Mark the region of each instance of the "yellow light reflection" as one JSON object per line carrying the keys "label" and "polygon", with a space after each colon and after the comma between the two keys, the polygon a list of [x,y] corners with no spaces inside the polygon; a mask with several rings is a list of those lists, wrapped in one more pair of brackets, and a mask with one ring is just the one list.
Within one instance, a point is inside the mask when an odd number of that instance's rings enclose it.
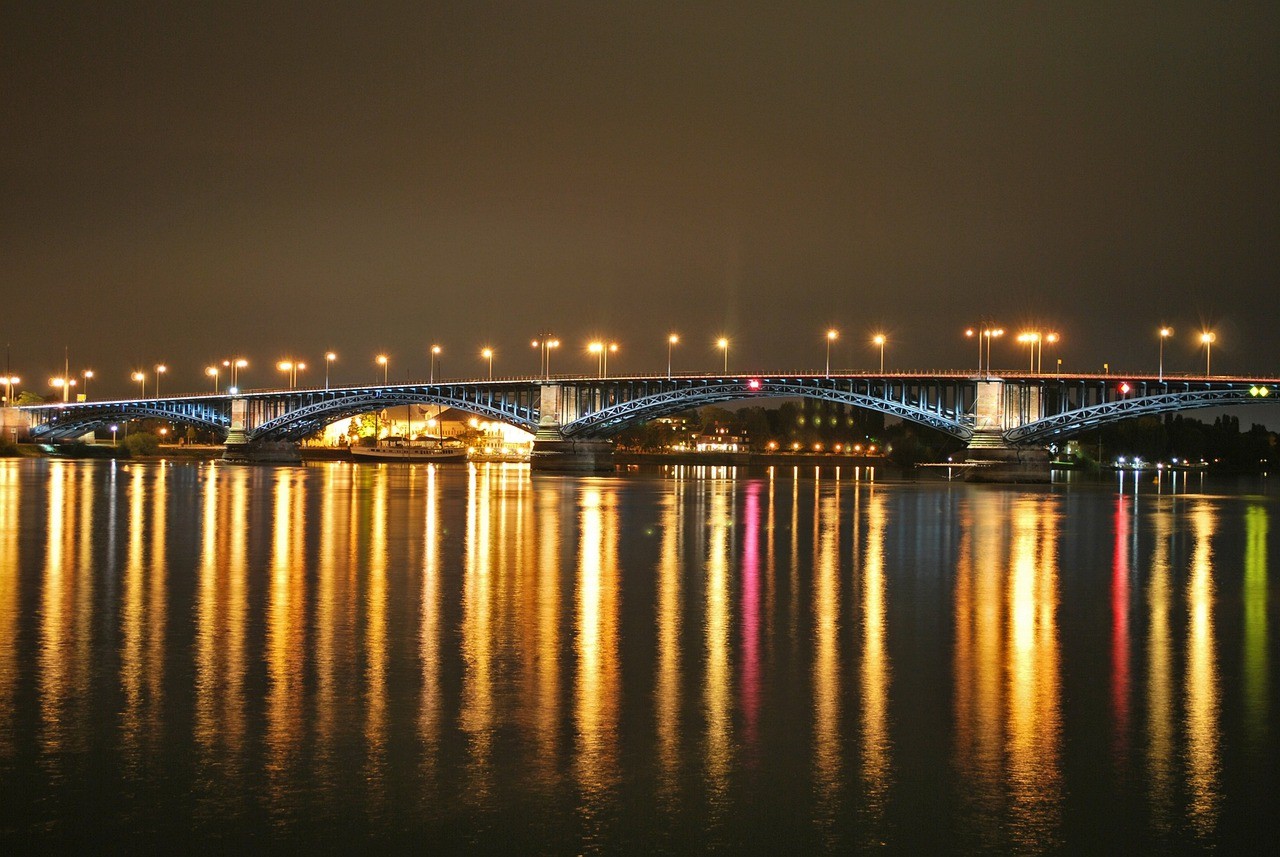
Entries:
{"label": "yellow light reflection", "polygon": [[1162,503],[1152,515],[1153,541],[1147,597],[1148,608],[1146,708],[1147,723],[1146,779],[1151,801],[1153,825],[1161,832],[1171,829],[1174,780],[1174,719],[1175,715],[1173,657],[1170,613],[1172,599],[1170,577],[1170,542],[1173,532],[1173,518],[1168,503]]}
{"label": "yellow light reflection", "polygon": [[1058,602],[1056,542],[1058,518],[1048,499],[1025,497],[1015,501],[1012,510],[1012,556],[1008,593],[1010,622],[1007,673],[1010,689],[1007,745],[1013,840],[1024,848],[1047,849],[1060,842],[1062,787],[1060,767],[1062,740],[1059,642],[1056,623]]}
{"label": "yellow light reflection", "polygon": [[536,500],[538,558],[535,583],[536,603],[533,622],[536,650],[534,669],[535,694],[534,699],[533,742],[537,752],[534,762],[537,782],[547,784],[555,782],[560,754],[561,701],[560,648],[561,583],[561,549],[562,543],[560,507],[562,484],[538,485]]}
{"label": "yellow light reflection", "polygon": [[[873,488],[868,491],[866,515],[866,538],[862,576],[863,646],[860,681],[862,696],[861,710],[862,774],[865,787],[867,812],[873,824],[882,820],[886,807],[891,771],[891,744],[888,720],[890,666],[886,646],[886,619],[884,561],[886,525],[885,499]],[[871,842],[883,841],[873,827]]]}
{"label": "yellow light reflection", "polygon": [[1268,584],[1267,540],[1269,524],[1269,514],[1266,505],[1252,504],[1245,512],[1245,532],[1246,536],[1243,587],[1244,619],[1243,623],[1244,653],[1243,694],[1245,706],[1246,734],[1254,752],[1260,752],[1266,744],[1268,732],[1269,692],[1267,636]]}
{"label": "yellow light reflection", "polygon": [[494,656],[492,648],[491,520],[488,485],[473,463],[468,469],[468,480],[463,588],[462,651],[464,666],[460,726],[468,740],[469,759],[468,770],[469,778],[468,799],[482,805],[488,801],[492,784],[492,748],[495,726],[495,709],[493,695],[494,673]]}
{"label": "yellow light reflection", "polygon": [[683,550],[683,510],[687,483],[680,478],[672,485],[672,490],[663,500],[660,524],[662,534],[658,570],[656,611],[658,659],[655,687],[655,701],[660,777],[659,790],[666,809],[674,810],[680,771],[681,751],[681,671],[680,667],[682,615],[681,561]]}
{"label": "yellow light reflection", "polygon": [[[15,696],[18,679],[17,645],[20,602],[19,549],[19,528],[11,525],[0,526],[0,758],[10,758],[15,750]],[[17,522],[21,498],[21,487],[17,462],[8,460],[0,460],[0,522]]]}
{"label": "yellow light reflection", "polygon": [[419,734],[423,749],[423,769],[430,774],[434,774],[439,751],[442,709],[440,695],[440,660],[441,610],[439,492],[437,483],[438,471],[433,465],[427,468],[422,547],[422,587],[420,605],[421,622],[419,634],[419,655],[422,680],[419,708]]}
{"label": "yellow light reflection", "polygon": [[839,509],[834,496],[822,497],[820,480],[815,480],[813,502],[814,587],[813,598],[814,627],[813,638],[814,773],[818,821],[829,839],[839,812],[842,771],[840,719],[841,715],[840,601],[839,546]]}
{"label": "yellow light reflection", "polygon": [[708,793],[707,797],[714,814],[726,809],[728,797],[728,776],[732,757],[731,738],[732,721],[730,707],[732,678],[730,672],[729,632],[730,626],[729,566],[732,532],[730,502],[733,486],[731,482],[716,479],[709,487],[711,494],[707,514],[709,537],[706,572],[705,644],[706,678],[704,689],[704,707],[707,724],[705,751],[705,765]]}
{"label": "yellow light reflection", "polygon": [[388,513],[390,468],[376,468],[373,484],[369,538],[368,577],[365,588],[365,731],[367,759],[364,773],[371,803],[380,803],[384,794],[387,730],[386,697],[387,623]]}
{"label": "yellow light reflection", "polygon": [[57,763],[64,747],[67,713],[64,709],[69,691],[68,686],[71,663],[68,621],[68,592],[74,588],[64,551],[72,529],[67,518],[72,514],[75,492],[71,484],[71,463],[54,459],[49,464],[45,564],[42,575],[40,637],[37,664],[40,681],[41,751]]}
{"label": "yellow light reflection", "polygon": [[1186,696],[1187,770],[1187,787],[1190,795],[1189,820],[1194,831],[1201,837],[1209,837],[1215,829],[1220,805],[1220,770],[1219,697],[1213,613],[1214,592],[1211,543],[1217,524],[1215,510],[1207,503],[1198,503],[1190,515],[1194,539],[1187,595],[1188,620]]}
{"label": "yellow light reflection", "polygon": [[272,548],[266,614],[266,653],[268,684],[266,704],[266,733],[267,765],[273,812],[277,816],[290,812],[290,803],[296,798],[292,786],[299,760],[305,713],[302,706],[306,648],[305,607],[305,570],[303,566],[303,513],[300,480],[292,470],[283,468],[274,472],[272,530]]}
{"label": "yellow light reflection", "polygon": [[620,528],[613,495],[594,486],[583,489],[580,499],[581,516],[575,650],[577,657],[575,711],[578,745],[574,768],[583,800],[579,811],[592,839],[597,836],[618,781],[617,735],[619,711],[620,670],[618,660],[618,587],[617,540]]}

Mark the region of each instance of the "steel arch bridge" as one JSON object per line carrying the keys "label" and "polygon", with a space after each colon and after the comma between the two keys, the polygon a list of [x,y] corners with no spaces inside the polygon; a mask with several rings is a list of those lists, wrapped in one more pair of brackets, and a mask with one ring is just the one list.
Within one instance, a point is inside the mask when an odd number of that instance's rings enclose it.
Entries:
{"label": "steel arch bridge", "polygon": [[1011,372],[995,378],[956,372],[925,373],[789,374],[623,377],[610,379],[567,377],[250,392],[242,394],[38,405],[23,407],[34,439],[56,441],[74,438],[119,420],[157,418],[214,432],[224,439],[234,429],[249,441],[295,442],[332,422],[359,414],[411,405],[432,405],[455,408],[533,432],[551,431],[559,438],[588,441],[607,440],[630,426],[704,405],[767,398],[806,398],[845,404],[924,425],[969,443],[977,436],[1012,445],[1043,444],[1130,417],[1217,406],[1230,406],[1280,400],[1280,378],[1140,377],[1122,381],[1118,375],[1051,376]]}
{"label": "steel arch bridge", "polygon": [[37,440],[60,441],[76,438],[118,422],[137,419],[160,419],[173,423],[211,431],[225,436],[230,426],[230,410],[229,397],[212,396],[187,399],[130,400],[81,403],[73,405],[45,405],[22,408],[33,417],[32,437]]}

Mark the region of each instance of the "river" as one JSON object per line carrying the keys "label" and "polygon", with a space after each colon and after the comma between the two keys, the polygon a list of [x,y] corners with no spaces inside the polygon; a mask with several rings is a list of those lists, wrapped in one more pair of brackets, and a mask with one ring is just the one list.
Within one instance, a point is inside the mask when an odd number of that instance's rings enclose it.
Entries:
{"label": "river", "polygon": [[348,851],[366,844],[443,851],[538,853],[741,851],[800,853],[880,849],[913,853],[1186,851],[1254,847],[1277,832],[1277,598],[1271,568],[1280,564],[1275,480],[1157,477],[1025,487],[875,481],[864,471],[667,467],[593,478],[532,474],[523,465],[376,465],[335,462],[277,468],[186,462],[0,460],[0,837],[8,852],[79,849]]}

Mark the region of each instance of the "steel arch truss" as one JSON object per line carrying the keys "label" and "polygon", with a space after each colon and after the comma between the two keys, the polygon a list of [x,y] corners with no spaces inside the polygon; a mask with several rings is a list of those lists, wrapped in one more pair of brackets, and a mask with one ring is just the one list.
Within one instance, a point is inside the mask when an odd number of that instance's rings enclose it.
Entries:
{"label": "steel arch truss", "polygon": [[455,408],[489,419],[510,424],[532,433],[537,430],[537,415],[532,405],[532,394],[522,395],[520,390],[495,395],[492,387],[476,385],[427,385],[417,388],[344,390],[305,394],[313,401],[300,403],[287,400],[284,405],[292,408],[266,420],[246,432],[251,440],[297,441],[340,419],[406,405],[434,405]]}
{"label": "steel arch truss", "polygon": [[115,422],[140,419],[160,419],[173,423],[213,431],[225,437],[230,425],[230,418],[225,398],[209,401],[171,400],[81,404],[77,405],[35,407],[28,410],[41,421],[32,426],[30,431],[32,439],[55,441],[75,438]]}
{"label": "steel arch truss", "polygon": [[1263,403],[1275,400],[1252,395],[1247,387],[1229,389],[1185,391],[1129,398],[1071,410],[1033,421],[1004,433],[1007,442],[1020,444],[1042,443],[1066,437],[1129,418],[1207,407]]}
{"label": "steel arch truss", "polygon": [[[929,427],[966,441],[973,436],[973,428],[963,424],[954,409],[944,407],[940,402],[930,403],[922,397],[911,398],[905,388],[880,381],[851,382],[847,380],[818,378],[775,379],[757,378],[736,378],[699,382],[667,382],[660,390],[605,406],[564,425],[561,430],[565,437],[605,438],[616,434],[631,426],[700,406],[720,402],[761,398],[809,398],[844,404],[893,416]],[[855,390],[854,382],[865,388],[865,392]]]}

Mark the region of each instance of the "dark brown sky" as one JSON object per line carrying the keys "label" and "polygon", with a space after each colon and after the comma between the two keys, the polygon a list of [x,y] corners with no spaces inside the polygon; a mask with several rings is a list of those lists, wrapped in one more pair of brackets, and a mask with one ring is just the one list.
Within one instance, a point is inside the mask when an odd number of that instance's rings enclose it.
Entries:
{"label": "dark brown sky", "polygon": [[[1,3],[0,343],[12,342],[14,369],[36,378],[61,367],[63,345],[103,377],[99,390],[125,392],[134,366],[167,360],[171,389],[203,389],[207,361],[243,351],[255,362],[249,385],[275,382],[267,366],[288,352],[316,360],[327,346],[342,355],[334,378],[367,381],[380,348],[392,354],[392,377],[425,375],[427,345],[443,342],[447,374],[480,373],[479,347],[494,344],[497,374],[535,369],[529,337],[550,328],[566,342],[554,370],[588,369],[580,347],[595,334],[619,339],[618,372],[663,370],[667,329],[683,334],[676,369],[714,368],[713,338],[730,335],[732,366],[820,367],[826,326],[844,331],[832,358],[837,367],[873,368],[872,331],[888,330],[890,367],[962,367],[975,362],[962,328],[987,315],[1012,330],[1035,321],[1062,331],[1067,369],[1154,369],[1158,323],[1178,328],[1166,352],[1170,370],[1204,366],[1191,334],[1205,319],[1218,330],[1214,369],[1280,374],[1280,4],[1258,3],[883,4],[493,3],[314,4]],[[1022,365],[1021,353],[1008,341],[995,364]]]}

